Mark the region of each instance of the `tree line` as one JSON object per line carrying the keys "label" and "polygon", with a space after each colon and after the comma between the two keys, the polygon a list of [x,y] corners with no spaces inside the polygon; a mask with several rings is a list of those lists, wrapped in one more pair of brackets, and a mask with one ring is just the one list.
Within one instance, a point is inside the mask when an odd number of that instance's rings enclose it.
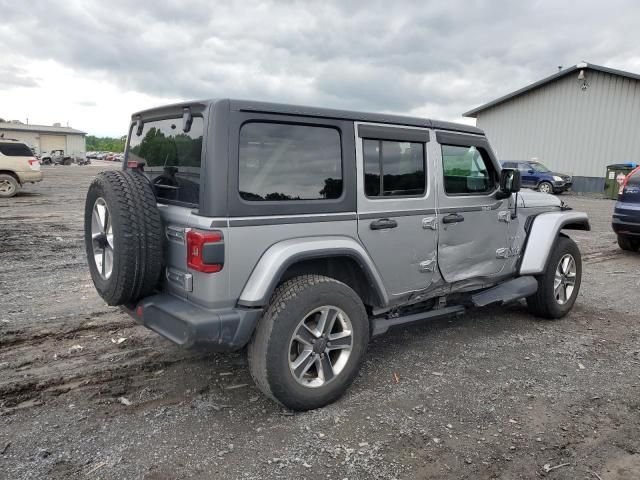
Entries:
{"label": "tree line", "polygon": [[124,152],[126,140],[126,135],[118,138],[108,137],[98,137],[90,135],[86,135],[86,151],[105,151],[117,153]]}

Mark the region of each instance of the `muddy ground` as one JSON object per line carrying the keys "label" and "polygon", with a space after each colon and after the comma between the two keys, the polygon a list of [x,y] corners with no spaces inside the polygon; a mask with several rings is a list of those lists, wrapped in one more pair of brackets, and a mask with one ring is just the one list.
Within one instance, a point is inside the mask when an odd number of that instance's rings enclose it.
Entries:
{"label": "muddy ground", "polygon": [[475,310],[460,319],[438,321],[395,331],[372,342],[362,373],[348,393],[339,402],[318,411],[291,414],[263,397],[251,382],[243,353],[211,354],[184,351],[139,326],[117,309],[106,306],[94,291],[85,264],[82,239],[83,196],[92,177],[105,167],[50,167],[42,184],[27,187],[18,197],[0,201],[0,478],[93,478],[114,479],[241,478],[368,478],[639,479],[640,467],[640,255],[619,251],[609,225],[613,201],[566,195],[565,202],[590,214],[594,231],[573,233],[584,254],[583,286],[576,307],[568,317],[555,323],[529,317],[522,305]]}

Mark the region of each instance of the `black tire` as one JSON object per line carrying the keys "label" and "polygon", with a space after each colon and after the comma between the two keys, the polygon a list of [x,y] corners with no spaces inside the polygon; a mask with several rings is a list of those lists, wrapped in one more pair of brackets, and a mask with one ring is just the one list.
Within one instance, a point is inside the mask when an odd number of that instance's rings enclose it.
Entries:
{"label": "black tire", "polygon": [[540,192],[547,193],[551,194],[554,193],[553,186],[550,182],[544,181],[538,185],[538,189]]}
{"label": "black tire", "polygon": [[[130,303],[149,295],[157,285],[162,269],[162,243],[163,235],[161,219],[157,208],[155,195],[147,179],[141,173],[126,171],[109,171],[98,174],[90,185],[85,204],[85,246],[91,277],[100,296],[110,305],[120,305]],[[113,267],[109,278],[104,278],[98,269],[94,256],[92,234],[92,218],[94,206],[99,198],[104,200],[110,217],[113,234]]]}
{"label": "black tire", "polygon": [[[367,313],[359,296],[348,286],[334,279],[317,275],[303,275],[289,280],[278,287],[271,298],[270,304],[258,325],[248,348],[248,356],[250,371],[255,383],[263,393],[288,408],[295,410],[309,410],[325,406],[341,397],[356,377],[365,354],[369,339],[369,327]],[[295,379],[289,365],[292,338],[301,321],[313,310],[327,305],[338,307],[348,316],[352,327],[352,343],[351,352],[341,371],[330,381],[320,386],[314,387],[303,385]]]}
{"label": "black tire", "polygon": [[634,252],[639,250],[640,246],[640,239],[631,238],[626,236],[618,235],[617,238],[618,244],[621,249],[627,251],[632,251]]}
{"label": "black tire", "polygon": [[[578,247],[573,240],[561,234],[557,239],[551,253],[544,273],[537,277],[538,285],[538,291],[532,296],[527,298],[527,303],[529,311],[536,316],[548,319],[557,319],[565,316],[572,309],[580,289],[582,272],[581,255]],[[554,289],[554,285],[556,274],[556,270],[562,258],[567,254],[572,256],[575,262],[575,282],[571,294],[563,304],[557,299]]]}
{"label": "black tire", "polygon": [[7,174],[0,174],[0,198],[10,198],[16,195],[20,189],[20,185],[16,178],[11,175]]}

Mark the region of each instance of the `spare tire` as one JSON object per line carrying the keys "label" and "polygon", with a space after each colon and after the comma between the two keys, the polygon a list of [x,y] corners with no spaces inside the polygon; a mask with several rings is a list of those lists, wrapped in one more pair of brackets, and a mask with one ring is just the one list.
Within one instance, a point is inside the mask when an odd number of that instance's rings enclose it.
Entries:
{"label": "spare tire", "polygon": [[99,174],[90,185],[86,198],[84,223],[86,252],[91,276],[98,293],[110,305],[119,305],[132,303],[150,294],[155,288],[159,280],[162,269],[162,224],[154,193],[147,179],[141,173],[129,171],[107,171]]}

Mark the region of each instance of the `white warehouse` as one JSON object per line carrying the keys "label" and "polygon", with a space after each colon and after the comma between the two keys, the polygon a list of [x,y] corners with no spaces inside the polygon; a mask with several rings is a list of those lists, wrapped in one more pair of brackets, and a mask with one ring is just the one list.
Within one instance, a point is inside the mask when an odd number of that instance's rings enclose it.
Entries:
{"label": "white warehouse", "polygon": [[23,142],[28,146],[34,149],[37,154],[62,149],[65,153],[74,157],[85,157],[85,139],[86,133],[69,127],[65,127],[55,124],[52,126],[25,124],[17,121],[10,122],[0,122],[0,136],[4,135],[5,138],[12,138]]}
{"label": "white warehouse", "polygon": [[574,191],[592,192],[603,191],[607,165],[622,163],[640,163],[640,150],[637,145],[640,131],[640,75],[586,63],[580,63],[556,73],[537,82],[466,112],[464,116],[476,118],[476,125],[485,131],[497,155],[500,160],[538,160],[554,171],[571,175],[574,179],[573,187]]}

